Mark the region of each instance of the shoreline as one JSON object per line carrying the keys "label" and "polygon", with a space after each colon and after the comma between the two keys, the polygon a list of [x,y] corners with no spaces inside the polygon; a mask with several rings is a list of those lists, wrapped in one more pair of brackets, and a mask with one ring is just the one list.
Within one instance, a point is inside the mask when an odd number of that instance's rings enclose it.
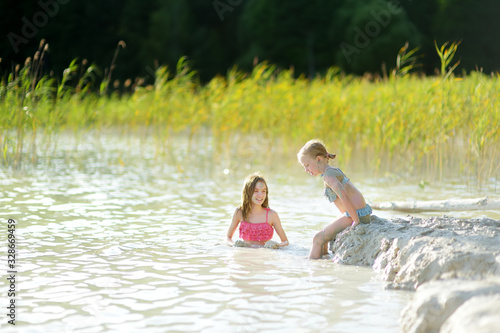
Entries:
{"label": "shoreline", "polygon": [[329,245],[333,253],[333,261],[341,264],[369,266],[376,270],[387,283],[387,288],[415,291],[414,297],[401,313],[401,332],[493,332],[496,324],[500,321],[500,221],[487,218],[473,219],[463,219],[444,216],[440,217],[420,218],[415,217],[388,219],[372,216],[372,222],[366,225],[360,224],[353,231],[345,230]]}

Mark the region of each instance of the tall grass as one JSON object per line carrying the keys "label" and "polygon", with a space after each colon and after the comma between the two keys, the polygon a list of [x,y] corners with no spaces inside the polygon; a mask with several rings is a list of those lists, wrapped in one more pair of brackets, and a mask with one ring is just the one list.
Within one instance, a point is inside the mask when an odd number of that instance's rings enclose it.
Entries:
{"label": "tall grass", "polygon": [[408,73],[415,59],[414,52],[403,49],[396,75],[374,81],[347,75],[333,67],[324,75],[309,80],[304,77],[294,78],[292,70],[279,70],[267,63],[258,64],[249,75],[233,69],[225,77],[217,76],[205,85],[199,83],[195,72],[190,69],[185,59],[181,59],[173,72],[163,66],[157,69],[153,86],[136,87],[134,91],[123,96],[92,91],[98,71],[95,67],[73,61],[64,73],[62,81],[58,82],[48,76],[40,77],[35,58],[3,78],[0,85],[1,165],[17,167],[21,162],[37,162],[36,136],[41,137],[45,143],[57,144],[57,131],[66,129],[79,133],[87,130],[119,127],[128,130],[146,128],[157,137],[158,151],[163,151],[178,131],[186,131],[193,137],[202,130],[209,130],[217,147],[228,147],[236,135],[264,136],[269,144],[262,149],[264,154],[279,151],[292,155],[306,141],[312,138],[322,138],[333,151],[341,152],[340,162],[357,161],[370,161],[370,169],[385,171],[426,172],[442,179],[450,166],[480,184],[492,177],[499,179],[500,151],[500,76],[474,72],[459,78],[452,74],[453,68],[445,69],[451,60],[442,68],[442,77],[426,77]]}

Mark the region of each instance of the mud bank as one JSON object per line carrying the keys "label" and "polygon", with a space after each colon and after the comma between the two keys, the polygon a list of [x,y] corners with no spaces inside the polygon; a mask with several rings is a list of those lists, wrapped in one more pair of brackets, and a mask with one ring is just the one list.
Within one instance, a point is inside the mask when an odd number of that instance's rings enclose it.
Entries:
{"label": "mud bank", "polygon": [[385,220],[374,216],[371,224],[359,225],[352,231],[345,231],[337,236],[336,240],[330,244],[334,262],[346,264],[369,266],[380,272],[383,279],[387,281],[387,288],[415,290],[415,296],[408,306],[402,311],[401,326],[403,332],[495,332],[493,326],[500,321],[500,221],[485,218],[467,220],[449,217],[415,218]]}

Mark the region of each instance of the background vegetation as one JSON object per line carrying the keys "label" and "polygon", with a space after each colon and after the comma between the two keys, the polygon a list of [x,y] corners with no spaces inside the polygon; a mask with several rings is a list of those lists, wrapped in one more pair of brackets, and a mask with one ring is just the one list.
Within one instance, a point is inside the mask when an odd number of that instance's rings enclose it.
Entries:
{"label": "background vegetation", "polygon": [[377,79],[347,75],[336,68],[330,68],[325,75],[309,79],[304,77],[294,78],[292,70],[279,70],[265,62],[256,65],[250,75],[233,69],[225,77],[217,76],[202,86],[184,58],[180,59],[173,73],[163,66],[156,71],[154,86],[137,87],[132,94],[108,93],[106,80],[101,83],[99,92],[91,91],[93,69],[91,65],[74,61],[65,71],[61,83],[47,76],[36,78],[44,47],[40,46],[41,57],[35,57],[10,75],[0,86],[0,128],[3,165],[16,167],[26,162],[36,164],[40,149],[52,151],[57,142],[57,133],[66,130],[77,133],[90,130],[121,129],[127,133],[145,131],[156,138],[158,154],[167,151],[168,141],[181,131],[192,137],[208,129],[217,151],[234,150],[238,136],[260,136],[265,143],[262,148],[291,155],[308,139],[318,137],[327,140],[332,151],[342,151],[342,164],[352,158],[357,163],[368,161],[374,169],[395,172],[428,172],[440,179],[452,169],[480,184],[491,177],[498,178],[500,169],[500,76],[474,72],[462,78],[453,76],[453,53],[458,44],[451,43],[435,49],[444,62],[439,76],[425,77],[407,72],[414,66],[415,50],[401,49],[398,55],[398,65],[388,77]]}
{"label": "background vegetation", "polygon": [[[482,69],[486,74],[500,69],[500,44],[497,36],[500,29],[500,2],[496,0],[358,0],[296,0],[278,1],[256,0],[85,0],[24,0],[19,2],[0,1],[0,49],[1,53],[0,74],[10,73],[16,64],[23,64],[25,59],[36,51],[40,40],[45,39],[50,46],[43,66],[47,74],[51,71],[60,78],[62,71],[75,58],[94,64],[104,73],[112,61],[116,44],[122,39],[127,46],[120,54],[112,76],[122,81],[142,76],[152,83],[154,72],[159,65],[167,65],[173,69],[181,56],[187,56],[193,69],[198,72],[203,82],[207,82],[217,74],[225,75],[235,64],[242,70],[250,72],[256,58],[260,62],[265,60],[284,68],[293,67],[295,77],[303,73],[312,78],[317,73],[324,74],[331,66],[337,66],[347,73],[381,72],[384,63],[387,69],[394,67],[394,56],[407,40],[411,48],[420,47],[422,71],[433,75],[440,62],[434,51],[434,40],[440,45],[447,41],[463,41],[456,57],[462,61],[456,71]],[[372,33],[367,44],[348,61],[339,46],[344,42],[354,47],[360,31],[365,33]],[[387,25],[383,19],[383,12],[391,13]],[[33,29],[29,29],[26,22],[33,24]]]}
{"label": "background vegetation", "polygon": [[489,71],[499,70],[500,44],[494,39],[499,27],[499,1],[485,0],[479,4],[468,0],[438,0],[390,2],[385,0],[307,1],[224,0],[156,1],[98,1],[42,0],[13,3],[0,2],[0,27],[7,38],[1,40],[2,59],[0,63],[0,143],[2,167],[16,168],[24,164],[36,165],[41,152],[56,151],[59,132],[66,130],[77,133],[113,128],[154,133],[160,154],[176,132],[184,132],[192,137],[208,128],[217,148],[234,149],[239,134],[259,137],[266,147],[289,153],[312,137],[327,139],[332,150],[343,152],[341,163],[367,161],[378,170],[417,172],[424,170],[440,178],[452,169],[480,184],[489,179],[499,179],[500,161],[500,76]]}

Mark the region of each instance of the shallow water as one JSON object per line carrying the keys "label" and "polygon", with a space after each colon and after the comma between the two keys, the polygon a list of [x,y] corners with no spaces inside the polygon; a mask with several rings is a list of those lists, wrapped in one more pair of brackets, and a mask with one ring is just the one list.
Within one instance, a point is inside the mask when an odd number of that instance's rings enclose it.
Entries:
{"label": "shallow water", "polygon": [[[312,235],[323,228],[338,213],[321,195],[321,183],[305,174],[291,159],[278,168],[276,163],[262,162],[247,155],[237,164],[228,159],[198,152],[183,139],[177,140],[175,153],[157,154],[157,147],[145,139],[103,135],[76,141],[70,138],[53,153],[49,166],[32,168],[21,173],[4,170],[0,173],[0,216],[4,221],[10,217],[17,221],[16,327],[7,324],[5,315],[0,323],[2,332],[102,332],[115,331],[132,332],[142,330],[149,332],[255,332],[278,331],[313,332],[325,329],[336,332],[399,332],[399,313],[412,296],[410,292],[387,290],[371,268],[337,265],[326,259],[316,261],[306,260]],[[271,207],[278,212],[291,245],[281,250],[231,248],[222,243],[233,212],[240,199],[241,184],[246,174],[257,170],[263,171],[268,180]],[[463,186],[451,184],[421,189],[417,183],[392,182],[382,179],[349,175],[370,200],[409,200],[460,194],[464,195]],[[450,215],[497,217],[497,212],[459,212]],[[3,309],[8,302],[6,279],[1,279]],[[375,211],[376,215],[387,217],[406,215],[400,213]],[[484,193],[468,191],[467,195],[475,197]],[[2,252],[6,260],[6,243],[2,240]],[[2,223],[2,234],[7,235],[6,223]]]}

